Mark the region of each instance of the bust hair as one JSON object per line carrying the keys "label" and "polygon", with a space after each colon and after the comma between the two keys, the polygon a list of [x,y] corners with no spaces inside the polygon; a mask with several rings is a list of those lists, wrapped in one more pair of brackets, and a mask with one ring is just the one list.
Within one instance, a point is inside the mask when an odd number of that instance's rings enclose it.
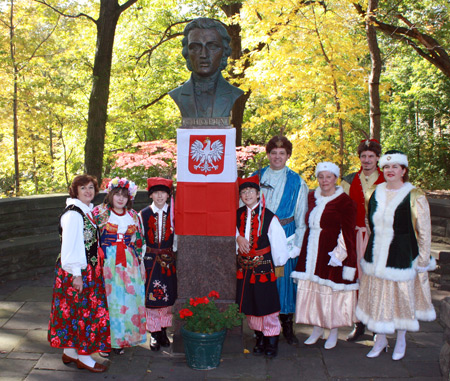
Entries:
{"label": "bust hair", "polygon": [[110,192],[108,192],[104,199],[103,203],[111,208],[113,208],[113,198],[115,194],[121,194],[125,197],[127,197],[127,203],[125,207],[128,209],[132,208],[133,201],[131,199],[127,189],[118,187],[115,187],[117,188],[113,188]]}
{"label": "bust hair", "polygon": [[231,50],[230,43],[231,39],[225,27],[219,21],[207,18],[197,18],[187,24],[184,30],[184,37],[182,40],[182,54],[186,61],[187,68],[192,72],[192,67],[189,59],[188,48],[188,40],[189,32],[195,29],[216,29],[219,33],[222,38],[223,48],[223,53],[221,61],[220,70],[221,71],[226,68],[228,58],[231,54]]}
{"label": "bust hair", "polygon": [[292,143],[284,136],[277,136],[279,135],[272,137],[269,141],[266,146],[266,153],[268,154],[275,148],[284,148],[289,156],[292,154]]}
{"label": "bust hair", "polygon": [[78,187],[86,185],[92,182],[94,186],[95,192],[95,194],[98,194],[99,190],[99,188],[97,180],[95,176],[87,175],[88,174],[85,174],[81,175],[76,175],[68,189],[69,190],[69,194],[71,198],[77,198],[78,196]]}
{"label": "bust hair", "polygon": [[358,155],[359,158],[363,152],[366,151],[370,151],[374,153],[378,157],[382,156],[381,155],[381,151],[382,151],[380,143],[377,142],[372,140],[363,140],[359,145],[357,149]]}

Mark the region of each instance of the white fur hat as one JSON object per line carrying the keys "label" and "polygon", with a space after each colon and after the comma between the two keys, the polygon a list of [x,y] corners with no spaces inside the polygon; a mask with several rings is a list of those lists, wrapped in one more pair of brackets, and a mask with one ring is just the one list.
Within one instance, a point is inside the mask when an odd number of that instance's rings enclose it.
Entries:
{"label": "white fur hat", "polygon": [[383,168],[385,165],[390,164],[399,164],[408,167],[408,160],[407,155],[400,151],[396,150],[392,150],[388,151],[380,158],[379,163],[380,168]]}
{"label": "white fur hat", "polygon": [[340,174],[340,170],[339,168],[336,164],[329,162],[322,162],[317,164],[315,173],[317,178],[318,176],[318,174],[323,171],[328,171],[332,173],[337,177],[339,178]]}

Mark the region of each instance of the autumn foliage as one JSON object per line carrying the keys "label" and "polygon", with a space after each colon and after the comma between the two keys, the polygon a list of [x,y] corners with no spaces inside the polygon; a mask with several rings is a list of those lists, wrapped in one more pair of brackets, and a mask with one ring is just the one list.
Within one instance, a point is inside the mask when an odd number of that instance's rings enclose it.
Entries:
{"label": "autumn foliage", "polygon": [[[177,159],[177,147],[174,139],[168,140],[158,140],[146,142],[141,142],[133,144],[133,149],[129,151],[117,153],[112,167],[111,174],[115,176],[124,176],[128,177],[143,187],[147,177],[156,176],[170,178],[175,178]],[[264,164],[265,150],[264,146],[254,145],[236,148],[237,166],[240,175],[248,175]],[[104,189],[105,182],[110,180],[105,178],[101,188]]]}

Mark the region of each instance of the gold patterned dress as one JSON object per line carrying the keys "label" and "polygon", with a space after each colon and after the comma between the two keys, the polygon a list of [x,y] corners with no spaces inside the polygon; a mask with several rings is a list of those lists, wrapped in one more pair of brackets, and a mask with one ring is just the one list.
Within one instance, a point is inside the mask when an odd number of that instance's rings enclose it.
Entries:
{"label": "gold patterned dress", "polygon": [[[369,218],[373,233],[361,265],[363,272],[360,279],[360,293],[356,313],[357,318],[371,330],[377,333],[392,334],[397,330],[419,331],[419,325],[418,320],[431,321],[437,318],[432,303],[428,275],[428,270],[433,270],[435,266],[435,260],[430,258],[431,230],[431,223],[429,206],[424,194],[413,187],[410,183],[406,183],[398,190],[388,190],[385,183],[378,186],[369,204]],[[411,217],[412,232],[410,237],[403,237],[403,241],[410,241],[417,244],[417,256],[411,260],[410,266],[406,266],[398,259],[392,258],[392,253],[387,253],[399,230],[404,230],[404,224],[399,224],[399,215],[406,214]],[[399,257],[404,254],[399,251],[395,254]],[[370,250],[374,255],[370,262]],[[376,202],[376,209],[372,209]]]}

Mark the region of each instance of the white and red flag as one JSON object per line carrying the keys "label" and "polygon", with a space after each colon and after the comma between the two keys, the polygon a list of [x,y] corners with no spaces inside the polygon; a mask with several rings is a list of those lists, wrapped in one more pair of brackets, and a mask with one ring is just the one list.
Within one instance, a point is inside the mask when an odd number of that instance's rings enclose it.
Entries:
{"label": "white and red flag", "polygon": [[236,133],[234,128],[228,129],[178,129],[177,134],[177,194],[175,210],[175,218],[176,234],[183,235],[235,236],[236,222],[236,211],[238,204],[236,151],[235,142]]}

